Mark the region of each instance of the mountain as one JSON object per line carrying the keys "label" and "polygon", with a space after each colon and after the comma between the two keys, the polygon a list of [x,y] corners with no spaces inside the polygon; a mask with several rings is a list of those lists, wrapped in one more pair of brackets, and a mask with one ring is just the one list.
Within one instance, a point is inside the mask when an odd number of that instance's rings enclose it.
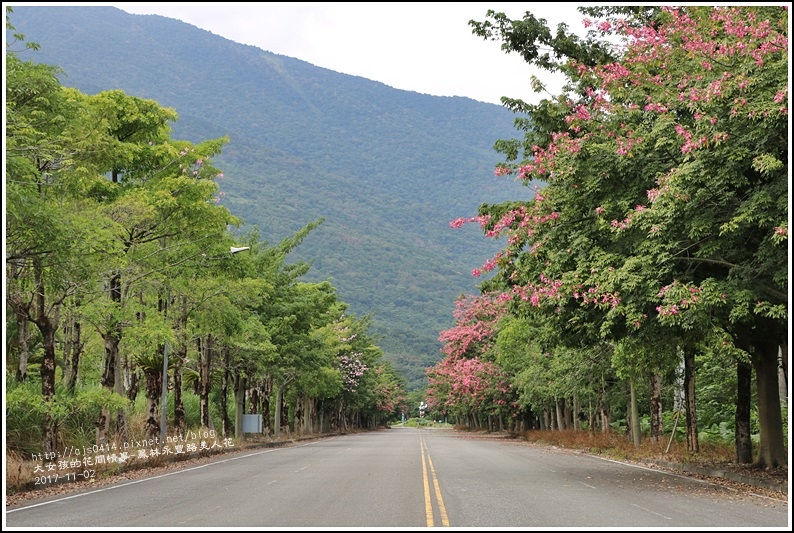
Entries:
{"label": "mountain", "polygon": [[312,261],[308,280],[331,279],[340,297],[356,315],[372,314],[374,331],[387,359],[403,372],[411,389],[424,385],[424,368],[440,360],[438,333],[453,324],[454,299],[460,294],[478,292],[470,272],[494,253],[500,243],[488,242],[474,226],[450,229],[450,220],[475,214],[479,204],[531,197],[531,191],[507,178],[494,177],[493,168],[501,159],[492,147],[497,139],[514,137],[514,114],[503,107],[462,97],[439,97],[391,88],[382,83],[325,69],[296,59],[235,42],[177,20],[155,15],[133,15],[112,7],[84,6],[15,6],[9,20],[19,33],[41,46],[38,52],[21,52],[20,57],[62,68],[61,83],[91,94],[115,88],[177,110],[180,119],[173,126],[174,137],[196,142],[228,135],[231,141],[213,163],[225,173],[220,183],[224,205],[246,221],[246,227],[257,226],[263,238],[274,244],[316,219],[325,219],[294,253],[294,259]]}

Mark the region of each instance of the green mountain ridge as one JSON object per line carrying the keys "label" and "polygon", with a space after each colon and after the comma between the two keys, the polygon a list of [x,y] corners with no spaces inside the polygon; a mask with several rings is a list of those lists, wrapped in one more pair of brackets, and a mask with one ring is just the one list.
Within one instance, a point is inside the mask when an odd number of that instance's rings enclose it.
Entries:
{"label": "green mountain ridge", "polygon": [[63,68],[62,83],[90,94],[115,88],[177,110],[180,118],[173,126],[174,136],[195,142],[228,135],[231,141],[213,163],[225,173],[220,182],[223,204],[246,221],[246,228],[257,225],[263,238],[272,243],[283,239],[315,219],[325,219],[293,253],[295,260],[311,261],[310,280],[331,279],[353,314],[374,314],[373,327],[385,354],[405,376],[411,389],[423,385],[424,368],[440,359],[438,332],[452,325],[455,296],[476,291],[476,281],[469,273],[497,250],[497,243],[487,241],[475,227],[449,228],[450,220],[475,214],[479,203],[531,197],[531,190],[492,173],[499,159],[492,146],[497,139],[513,137],[513,113],[501,107],[461,97],[439,97],[395,89],[382,83],[340,73],[232,41],[179,21],[155,15],[132,15],[113,7],[17,6],[9,19],[18,32],[40,45],[40,51],[23,53],[20,57]]}

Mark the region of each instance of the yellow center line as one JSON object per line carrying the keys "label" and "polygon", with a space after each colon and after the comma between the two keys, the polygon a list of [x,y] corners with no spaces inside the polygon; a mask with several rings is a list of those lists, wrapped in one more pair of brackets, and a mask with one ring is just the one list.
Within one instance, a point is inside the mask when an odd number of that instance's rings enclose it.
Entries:
{"label": "yellow center line", "polygon": [[426,462],[425,461],[425,451],[420,435],[420,447],[422,454],[423,479],[424,485],[425,506],[426,514],[427,527],[433,527],[434,523],[432,507],[431,496],[428,479]]}
{"label": "yellow center line", "polygon": [[434,527],[434,522],[431,497],[427,472],[427,464],[429,466],[433,480],[435,494],[439,509],[443,526],[449,527],[449,522],[448,517],[441,493],[440,488],[433,464],[428,451],[427,446],[421,434],[420,435],[420,446],[422,454],[423,477],[427,526]]}
{"label": "yellow center line", "polygon": [[434,483],[436,496],[441,516],[442,524],[444,526],[449,526],[449,522],[445,507],[438,482],[437,476],[436,476],[432,461],[428,453],[427,457]]}

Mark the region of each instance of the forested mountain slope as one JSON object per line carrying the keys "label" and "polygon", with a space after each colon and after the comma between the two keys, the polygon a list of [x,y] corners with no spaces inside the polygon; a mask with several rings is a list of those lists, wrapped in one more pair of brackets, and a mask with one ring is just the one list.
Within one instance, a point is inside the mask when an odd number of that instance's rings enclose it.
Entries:
{"label": "forested mountain slope", "polygon": [[403,372],[412,388],[424,383],[424,368],[440,359],[438,333],[451,325],[455,296],[477,291],[470,273],[497,249],[473,227],[450,229],[450,219],[474,215],[479,203],[531,197],[531,191],[505,178],[494,177],[493,167],[501,159],[492,148],[496,139],[513,137],[513,113],[498,106],[460,97],[439,97],[395,89],[381,83],[340,73],[229,40],[176,20],[154,15],[132,15],[113,7],[47,7],[17,6],[9,19],[18,32],[40,45],[40,51],[23,53],[19,57],[63,68],[62,83],[90,94],[115,88],[177,110],[180,118],[174,125],[174,136],[195,142],[227,135],[231,141],[213,163],[223,170],[221,202],[246,221],[244,230],[257,225],[263,238],[273,244],[320,217],[325,220],[295,252],[295,258],[313,261],[309,279],[331,279],[356,315],[374,314],[374,328],[387,358]]}

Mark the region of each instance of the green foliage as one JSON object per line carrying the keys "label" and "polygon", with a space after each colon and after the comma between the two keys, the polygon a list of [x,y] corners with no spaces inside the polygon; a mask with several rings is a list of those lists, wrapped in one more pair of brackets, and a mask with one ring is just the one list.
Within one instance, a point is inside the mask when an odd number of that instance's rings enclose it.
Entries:
{"label": "green foliage", "polygon": [[[789,192],[784,124],[788,118],[787,9],[766,6],[652,8],[610,7],[580,8],[580,12],[605,18],[591,23],[585,40],[570,34],[564,24],[555,33],[528,11],[522,20],[509,20],[504,14],[488,10],[486,22],[469,22],[477,36],[502,42],[503,50],[520,54],[530,65],[568,76],[563,92],[534,106],[505,98],[505,105],[530,116],[515,123],[522,138],[496,143],[506,160],[497,169],[525,183],[539,183],[534,200],[481,205],[476,216],[461,221],[478,223],[486,236],[504,238],[507,243],[482,269],[493,274],[480,285],[480,292],[496,292],[511,302],[510,313],[531,328],[531,333],[511,330],[516,322],[504,321],[497,346],[504,361],[515,361],[514,382],[523,402],[540,410],[551,408],[558,399],[595,391],[601,404],[610,408],[611,426],[622,431],[628,418],[626,379],[633,383],[640,398],[650,395],[642,381],[653,371],[672,387],[680,349],[695,355],[698,421],[709,435],[720,435],[731,429],[736,411],[736,361],[747,361],[751,352],[756,365],[758,386],[775,386],[772,359],[785,338],[789,260],[786,251]],[[772,464],[783,461],[776,402],[771,400],[757,426],[774,440],[764,460]],[[615,376],[590,363],[589,354],[603,351]],[[521,356],[538,346],[543,358]],[[606,37],[621,41],[626,46],[611,46]]]}
{"label": "green foliage", "polygon": [[53,401],[45,402],[41,393],[41,384],[35,380],[29,380],[21,384],[7,377],[6,382],[6,447],[24,455],[42,453],[42,429],[45,416],[53,417],[59,430],[62,449],[70,447],[81,448],[95,443],[95,424],[102,408],[113,410],[127,409],[128,403],[126,399],[103,388],[93,387],[80,387],[72,394],[68,393],[63,386],[57,386]]}
{"label": "green foliage", "polygon": [[[13,446],[21,450],[55,445],[49,429],[63,430],[69,443],[114,437],[95,424],[101,414],[124,413],[130,435],[146,432],[147,405],[159,386],[148,380],[137,383],[147,394],[130,387],[129,380],[114,384],[120,365],[125,378],[160,375],[165,351],[169,350],[169,372],[181,370],[185,389],[196,389],[207,378],[211,426],[222,427],[220,381],[246,379],[249,387],[285,387],[288,401],[300,395],[342,406],[344,412],[380,425],[402,402],[403,379],[396,375],[369,333],[373,318],[346,314],[349,305],[339,300],[331,279],[303,280],[312,265],[306,260],[286,261],[325,220],[322,216],[292,231],[289,225],[273,224],[289,231],[274,247],[262,241],[258,229],[234,233],[243,221],[221,204],[220,173],[213,160],[230,141],[228,134],[197,142],[172,138],[171,122],[177,121],[177,110],[115,88],[90,95],[59,83],[60,68],[23,61],[10,52],[6,71],[9,161],[6,182],[9,192],[9,289],[15,354],[22,348],[16,320],[26,320],[39,327],[43,351],[31,335],[28,374],[39,372],[45,383],[37,393],[25,382],[6,395],[12,416]],[[52,366],[63,366],[59,346],[68,351],[91,346],[89,379],[84,375],[75,393],[47,392],[56,381]],[[197,427],[200,399],[185,391],[186,425]],[[110,392],[120,386],[135,400],[132,406]],[[247,254],[228,253],[241,238],[246,240]],[[173,395],[169,393],[162,411],[173,413]],[[228,414],[234,418],[234,402],[228,402]],[[88,338],[93,345],[70,345]]]}
{"label": "green foliage", "polygon": [[728,422],[722,422],[719,424],[713,424],[699,432],[698,436],[699,440],[706,442],[729,443],[734,442],[735,436],[734,430],[732,426],[729,426]]}
{"label": "green foliage", "polygon": [[[423,418],[419,417],[406,418],[404,426],[406,427],[419,428],[425,428],[429,427],[438,428],[449,428],[453,425],[443,420],[436,420],[431,417]],[[401,424],[401,421],[393,423],[393,425]]]}
{"label": "green foliage", "polygon": [[[514,116],[508,109],[463,98],[438,97],[397,90],[372,81],[311,66],[302,61],[227,42],[218,36],[175,20],[131,16],[113,7],[18,6],[12,16],[19,29],[42,44],[36,59],[62,67],[62,83],[92,95],[116,89],[152,100],[179,113],[172,136],[193,141],[228,136],[229,142],[213,160],[225,176],[219,180],[222,204],[251,227],[261,228],[262,238],[274,243],[294,234],[311,221],[326,219],[291,256],[312,263],[306,281],[332,280],[341,297],[357,315],[374,314],[372,328],[386,357],[404,374],[411,389],[425,385],[424,369],[440,359],[438,333],[452,323],[448,305],[457,295],[475,290],[476,282],[467,274],[497,248],[477,236],[475,229],[451,230],[449,221],[474,210],[482,201],[495,202],[529,195],[517,182],[493,178],[494,140],[510,135]],[[144,156],[125,147],[124,161]],[[213,72],[198,83],[196,72]],[[163,34],[169,35],[169,46],[162,47]],[[187,52],[171,54],[170,46]],[[108,193],[97,187],[98,197]]]}

